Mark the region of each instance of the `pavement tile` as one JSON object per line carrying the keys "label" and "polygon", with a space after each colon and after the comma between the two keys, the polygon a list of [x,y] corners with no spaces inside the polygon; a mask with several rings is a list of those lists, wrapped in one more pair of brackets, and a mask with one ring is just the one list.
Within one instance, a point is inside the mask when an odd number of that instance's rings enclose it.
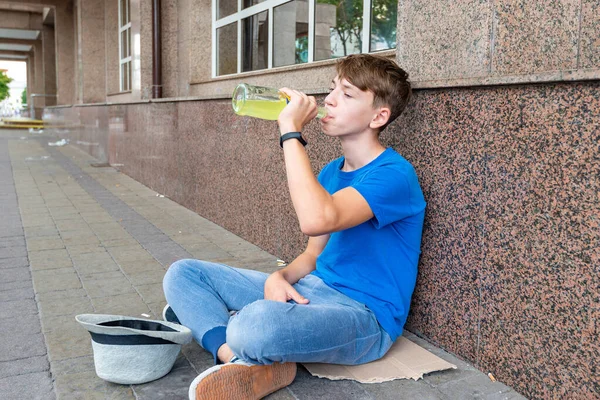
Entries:
{"label": "pavement tile", "polygon": [[52,217],[56,220],[71,219],[79,217],[79,210],[72,206],[67,206],[65,207],[54,207],[49,210]]}
{"label": "pavement tile", "polygon": [[2,227],[4,228],[0,228],[0,238],[9,237],[20,236],[24,234],[24,231],[22,227]]}
{"label": "pavement tile", "polygon": [[135,291],[131,284],[125,278],[113,278],[111,279],[87,280],[83,281],[84,287],[90,298],[101,298],[129,293],[135,293]]}
{"label": "pavement tile", "polygon": [[176,231],[174,234],[170,235],[171,239],[177,243],[184,245],[189,245],[206,243],[210,243],[209,239],[201,235],[197,234],[180,234]]}
{"label": "pavement tile", "polygon": [[153,319],[162,320],[162,312],[167,303],[166,300],[162,300],[161,302],[155,303],[148,302],[146,301],[149,308],[150,308],[152,317]]}
{"label": "pavement tile", "polygon": [[[44,356],[46,353],[46,349],[44,341],[44,336],[41,332],[33,334],[15,334],[19,331],[13,331],[13,334],[3,335],[0,339],[0,361],[9,361],[31,357],[40,356]],[[16,329],[19,325],[13,325]]]}
{"label": "pavement tile", "polygon": [[24,233],[27,239],[36,237],[55,236],[59,233],[55,226],[44,226],[42,227],[34,227],[24,228]]}
{"label": "pavement tile", "polygon": [[156,233],[134,234],[132,234],[137,241],[144,245],[155,243],[159,243],[162,244],[166,242],[171,242],[171,239],[166,234],[157,231]]}
{"label": "pavement tile", "polygon": [[107,399],[116,400],[134,400],[135,397],[130,386],[111,383],[103,380],[96,376],[95,371],[85,371],[76,373],[60,375],[55,378],[55,390],[58,398],[62,400],[103,400]]}
{"label": "pavement tile", "polygon": [[[32,284],[29,278],[25,280],[21,280],[5,282],[4,279],[4,271],[1,272],[3,280],[0,284],[0,291],[5,291],[24,288],[31,288]],[[29,277],[29,269],[27,268],[23,268],[23,270],[27,272],[27,276]]]}
{"label": "pavement tile", "polygon": [[36,295],[38,302],[45,302],[60,299],[70,298],[77,297],[85,297],[87,294],[83,288],[77,288],[75,289],[69,289],[57,291],[38,293]]}
{"label": "pavement tile", "polygon": [[89,230],[89,226],[85,220],[80,217],[68,219],[61,220],[57,220],[56,225],[57,229],[62,233],[68,231],[72,231]]}
{"label": "pavement tile", "polygon": [[475,399],[498,400],[516,400],[525,398],[509,387],[499,382],[491,382],[486,375],[480,373],[474,374],[462,380],[454,380],[442,385],[437,388],[450,399]]}
{"label": "pavement tile", "polygon": [[9,335],[14,335],[15,327],[18,326],[20,333],[29,334],[35,334],[41,332],[41,327],[39,317],[37,314],[26,314],[24,315],[19,313],[17,309],[9,318],[3,319],[0,325],[0,336]]}
{"label": "pavement tile", "polygon": [[77,357],[87,356],[92,355],[92,347],[89,333],[82,327],[79,329],[63,329],[50,331],[45,333],[46,342],[48,350],[48,357],[50,361],[54,361]]}
{"label": "pavement tile", "polygon": [[110,314],[134,316],[138,316],[144,313],[148,314],[150,310],[137,293],[132,293],[128,294],[125,294],[108,297],[90,299],[97,313],[102,314]]}
{"label": "pavement tile", "polygon": [[63,249],[52,249],[36,251],[29,251],[29,258],[32,270],[54,269],[58,268],[71,267],[72,265],[71,259],[66,249],[62,248]]}
{"label": "pavement tile", "polygon": [[229,258],[233,258],[230,254],[223,250],[208,251],[204,250],[195,250],[185,249],[190,253],[192,257],[191,258],[208,261],[215,262],[215,260]]}
{"label": "pavement tile", "polygon": [[6,237],[0,238],[0,249],[3,248],[17,246],[15,247],[25,246],[25,240],[23,235],[19,235],[19,236]]}
{"label": "pavement tile", "polygon": [[138,245],[139,246],[128,246],[116,247],[108,248],[107,250],[118,263],[132,261],[142,261],[151,262],[155,260],[145,249]]}
{"label": "pavement tile", "polygon": [[374,398],[362,388],[360,384],[349,380],[341,380],[335,381],[314,377],[302,366],[299,363],[296,378],[292,384],[288,388],[298,399],[314,399],[321,398],[329,400],[343,400],[352,399],[371,400]]}
{"label": "pavement tile", "polygon": [[14,300],[30,299],[34,299],[35,295],[32,287],[30,286],[28,287],[20,288],[5,290],[4,291],[0,290],[0,302]]}
{"label": "pavement tile", "polygon": [[115,240],[122,239],[126,240],[131,238],[130,234],[128,234],[125,230],[121,229],[111,229],[113,230],[99,231],[95,231],[96,236],[98,237],[100,241],[104,242],[105,241],[110,241]]}
{"label": "pavement tile", "polygon": [[156,270],[142,272],[130,274],[127,275],[130,281],[136,286],[141,285],[153,284],[158,283],[162,283],[166,270],[162,268],[160,270],[156,269]]}
{"label": "pavement tile", "polygon": [[172,241],[164,243],[152,243],[148,244],[144,243],[144,246],[151,255],[164,266],[169,266],[174,262],[181,259],[191,258],[191,254],[184,249],[178,244]]}
{"label": "pavement tile", "polygon": [[101,252],[99,251],[95,253],[84,253],[76,255],[71,255],[72,262],[76,268],[84,267],[88,267],[99,266],[105,263],[115,262],[114,261],[110,254],[104,250]]}
{"label": "pavement tile", "polygon": [[22,215],[22,225],[24,228],[35,227],[49,227],[54,226],[54,221],[51,216],[39,215],[41,216],[35,215]]}
{"label": "pavement tile", "polygon": [[188,361],[183,357],[179,356],[170,372],[162,378],[142,385],[131,385],[135,392],[137,399],[141,400],[148,399],[188,399],[188,389],[191,382],[198,374],[190,365]]}
{"label": "pavement tile", "polygon": [[[153,283],[155,284],[143,285],[136,285],[135,288],[140,294],[145,302],[148,304],[166,302],[162,285],[162,283]],[[161,317],[162,320],[162,314]]]}
{"label": "pavement tile", "polygon": [[63,237],[63,241],[66,246],[79,245],[89,245],[100,244],[100,241],[96,235],[92,233],[85,235],[75,236],[68,238]]}
{"label": "pavement tile", "polygon": [[214,366],[214,360],[212,354],[200,347],[198,343],[194,341],[182,346],[182,352],[189,361],[198,374],[213,366]]}
{"label": "pavement tile", "polygon": [[146,272],[160,271],[161,270],[165,271],[165,268],[159,263],[155,259],[150,261],[124,261],[119,263],[122,270],[128,275]]}
{"label": "pavement tile", "polygon": [[2,392],[3,399],[10,400],[19,400],[23,399],[34,400],[54,400],[56,397],[52,390],[53,388],[53,383],[49,371],[44,371],[8,377],[6,378],[0,379],[0,388],[2,388]]}
{"label": "pavement tile", "polygon": [[81,288],[81,282],[77,274],[73,268],[57,268],[59,269],[40,270],[32,272],[33,285],[36,293],[41,293],[55,291],[60,291],[68,289],[74,289]]}
{"label": "pavement tile", "polygon": [[42,316],[42,323],[44,326],[46,317],[68,315],[74,315],[84,313],[93,313],[94,309],[90,301],[87,297],[69,297],[67,298],[62,298],[43,301],[39,303],[40,313]]}
{"label": "pavement tile", "polygon": [[106,251],[101,244],[86,244],[80,245],[74,244],[66,246],[67,250],[72,258],[79,254],[96,253],[100,253]]}
{"label": "pavement tile", "polygon": [[0,259],[0,269],[12,268],[25,267],[29,267],[29,262],[27,257],[15,257],[13,258],[8,258]]}
{"label": "pavement tile", "polygon": [[27,249],[24,245],[18,246],[14,245],[16,246],[4,247],[0,247],[0,259],[10,258],[27,257]]}
{"label": "pavement tile", "polygon": [[3,362],[0,362],[0,379],[8,377],[38,372],[48,371],[50,366],[46,356],[36,356],[22,359]]}
{"label": "pavement tile", "polygon": [[80,263],[76,268],[78,272],[83,275],[86,275],[120,270],[119,266],[112,260],[108,261],[109,260],[103,260],[98,262],[91,261],[85,262]]}
{"label": "pavement tile", "polygon": [[108,222],[112,222],[115,220],[108,213],[104,212],[99,212],[95,213],[81,213],[82,218],[89,224],[96,223]]}
{"label": "pavement tile", "polygon": [[79,373],[89,371],[95,371],[94,359],[93,356],[84,356],[80,357],[66,359],[53,361],[50,362],[50,366],[52,373],[53,377],[70,374]]}
{"label": "pavement tile", "polygon": [[37,251],[57,249],[64,249],[65,246],[60,236],[45,236],[47,237],[35,238],[27,238],[27,247],[28,251]]}
{"label": "pavement tile", "polygon": [[112,271],[103,272],[81,273],[79,274],[80,278],[83,282],[90,281],[101,280],[112,279],[116,279],[118,278],[124,281],[127,281],[127,277],[123,273],[121,270],[116,270]]}
{"label": "pavement tile", "polygon": [[24,267],[10,268],[6,267],[1,269],[2,273],[2,281],[5,283],[16,281],[26,281],[30,282],[31,277],[30,272],[28,267]]}
{"label": "pavement tile", "polygon": [[129,237],[105,239],[101,241],[103,246],[107,248],[117,247],[130,246],[134,246],[139,245],[139,242],[132,237],[130,235]]}
{"label": "pavement tile", "polygon": [[361,385],[367,393],[369,393],[374,399],[383,400],[411,400],[415,399],[424,400],[450,400],[438,390],[420,381],[416,381],[409,379],[402,379],[375,384],[367,384]]}

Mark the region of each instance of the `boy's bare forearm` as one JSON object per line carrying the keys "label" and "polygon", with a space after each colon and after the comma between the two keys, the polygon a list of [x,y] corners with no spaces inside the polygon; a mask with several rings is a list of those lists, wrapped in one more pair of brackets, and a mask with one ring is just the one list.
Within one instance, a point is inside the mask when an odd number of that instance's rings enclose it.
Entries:
{"label": "boy's bare forearm", "polygon": [[276,272],[282,275],[285,280],[289,283],[293,285],[301,279],[312,272],[316,267],[316,261],[315,257],[305,252],[297,257],[294,261],[284,268]]}
{"label": "boy's bare forearm", "polygon": [[301,229],[304,233],[311,236],[316,236],[324,232],[318,232],[322,224],[329,219],[333,201],[331,195],[321,186],[316,178],[313,174],[309,159],[302,145],[296,139],[284,142],[285,160],[288,184],[293,205],[299,221]]}

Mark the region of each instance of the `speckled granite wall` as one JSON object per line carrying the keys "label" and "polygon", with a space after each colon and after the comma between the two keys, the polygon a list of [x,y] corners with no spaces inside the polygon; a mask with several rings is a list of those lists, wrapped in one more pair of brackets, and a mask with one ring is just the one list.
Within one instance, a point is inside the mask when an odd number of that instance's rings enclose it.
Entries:
{"label": "speckled granite wall", "polygon": [[[411,107],[382,137],[415,165],[428,203],[418,284],[408,328],[470,361],[527,396],[538,398],[594,398],[600,396],[598,325],[600,317],[600,225],[600,82],[484,88],[417,91]],[[69,133],[71,140],[98,157],[108,157],[128,175],[288,261],[300,252],[306,240],[298,228],[288,194],[275,123],[237,117],[231,112],[229,101],[206,101],[49,109],[55,117],[85,124],[85,129]],[[340,155],[338,144],[320,134],[316,122],[306,132],[315,173],[329,160]]]}

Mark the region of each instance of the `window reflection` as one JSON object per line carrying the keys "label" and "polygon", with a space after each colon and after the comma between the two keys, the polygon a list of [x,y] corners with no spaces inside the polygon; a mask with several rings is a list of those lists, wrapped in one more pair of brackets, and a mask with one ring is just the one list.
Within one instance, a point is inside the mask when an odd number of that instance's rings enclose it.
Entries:
{"label": "window reflection", "polygon": [[362,44],[362,34],[363,0],[317,0],[315,11],[315,49],[314,60],[321,60],[340,57],[361,52]]}
{"label": "window reflection", "polygon": [[268,67],[268,12],[265,11],[242,20],[242,72],[264,69]]}
{"label": "window reflection", "polygon": [[308,62],[308,0],[295,0],[274,8],[273,35],[273,67],[304,63]]}
{"label": "window reflection", "polygon": [[396,32],[397,16],[398,0],[372,0],[371,24],[370,47],[370,51],[376,51],[396,48]]}
{"label": "window reflection", "polygon": [[233,23],[217,29],[218,52],[217,65],[217,71],[218,75],[232,74],[237,72],[237,23]]}

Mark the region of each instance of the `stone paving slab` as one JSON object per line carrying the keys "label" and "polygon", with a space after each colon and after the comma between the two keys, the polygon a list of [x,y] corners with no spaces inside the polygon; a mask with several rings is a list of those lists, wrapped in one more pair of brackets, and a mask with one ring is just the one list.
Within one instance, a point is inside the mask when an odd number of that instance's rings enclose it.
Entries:
{"label": "stone paving slab", "polygon": [[[0,398],[83,399],[186,399],[189,381],[212,364],[212,356],[195,343],[185,345],[172,371],[162,379],[142,385],[115,385],[102,380],[95,375],[89,335],[73,318],[79,313],[110,313],[134,316],[146,315],[158,319],[166,302],[162,290],[162,277],[171,263],[177,259],[194,257],[269,272],[277,270],[277,256],[270,254],[155,192],[112,168],[94,168],[89,165],[96,160],[72,146],[52,148],[45,145],[52,139],[42,136],[37,139],[0,139],[0,164],[10,166],[8,174],[0,167],[0,186],[11,190],[1,190],[0,205],[10,216],[4,224],[11,234],[0,236],[0,323],[19,316],[31,344],[26,348],[20,345],[18,337],[6,338],[1,328],[0,352],[6,361],[0,360]],[[428,399],[523,398],[515,392],[499,382],[494,383],[484,374],[465,362],[407,332],[410,339],[458,366],[458,370],[433,373],[418,381],[401,380],[379,384],[362,385],[352,381],[332,381],[312,377],[301,365],[295,382],[287,388],[271,395],[267,399]],[[32,379],[38,379],[34,384],[24,387]],[[13,397],[22,392],[26,397]]]}

